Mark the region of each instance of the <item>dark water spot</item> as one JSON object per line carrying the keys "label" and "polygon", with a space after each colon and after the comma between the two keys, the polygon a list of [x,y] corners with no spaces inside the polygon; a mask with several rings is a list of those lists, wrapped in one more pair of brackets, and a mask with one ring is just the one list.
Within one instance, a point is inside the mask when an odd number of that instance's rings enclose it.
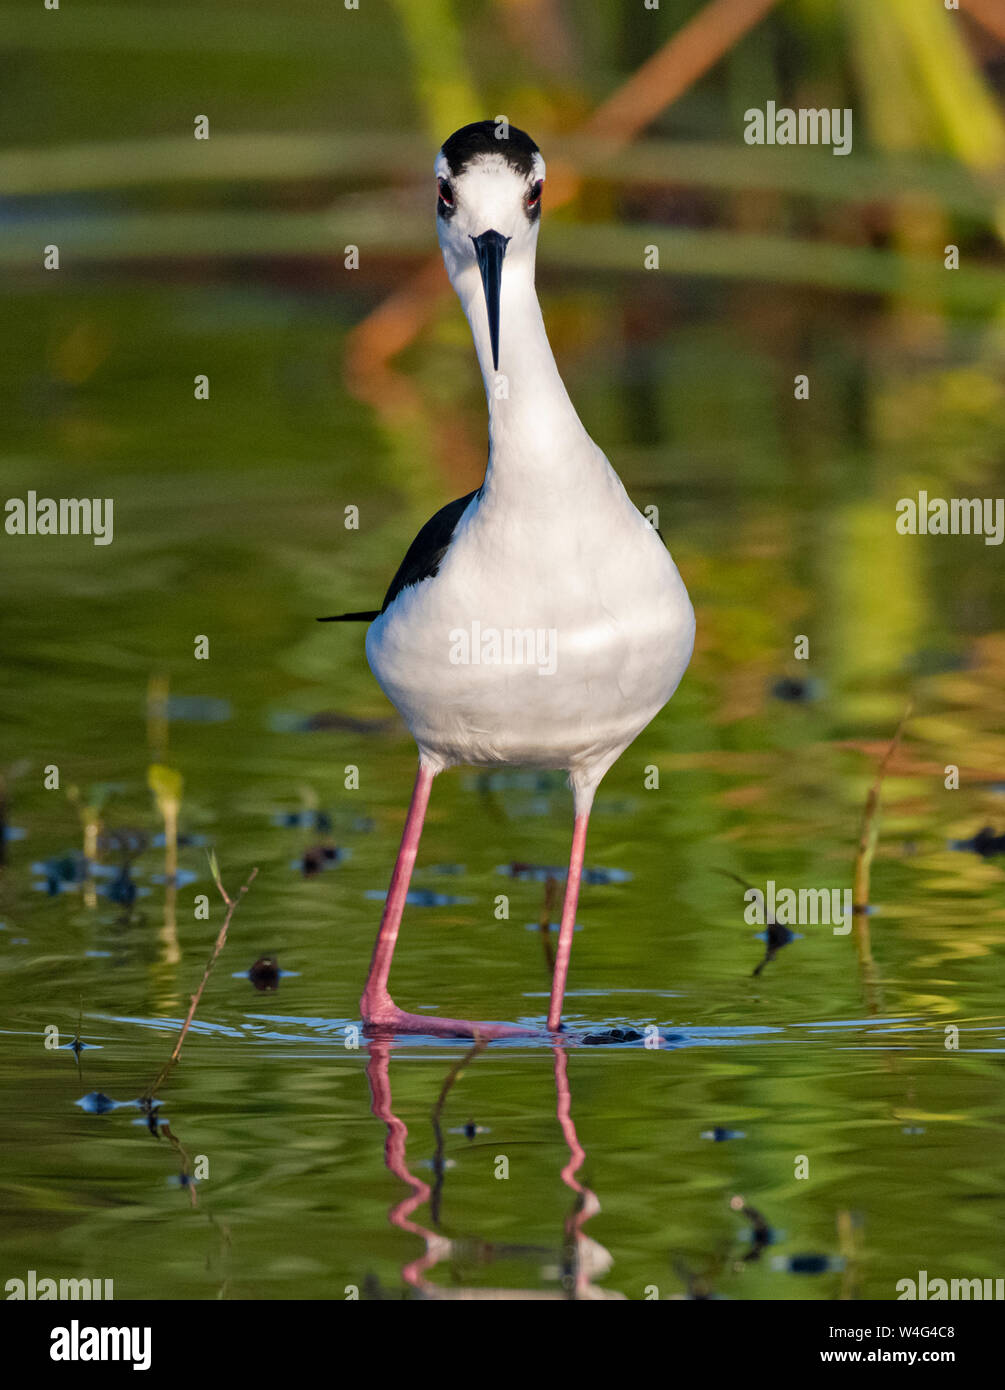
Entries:
{"label": "dark water spot", "polygon": [[173,695],[166,701],[166,712],[169,719],[190,722],[210,723],[223,722],[231,718],[232,708],[228,700],[213,697]]}
{"label": "dark water spot", "polygon": [[746,1132],[717,1126],[712,1129],[702,1132],[700,1138],[716,1142],[724,1142],[736,1139],[741,1139],[746,1137]]}
{"label": "dark water spot", "polygon": [[256,960],[247,972],[247,977],[258,991],[267,992],[277,989],[281,973],[276,958],[271,956],[264,956]]}
{"label": "dark water spot", "polygon": [[42,876],[43,882],[34,884],[35,888],[46,892],[51,896],[56,896],[64,891],[75,891],[87,878],[87,862],[83,854],[77,851],[71,851],[65,854],[32,864],[31,871]]}
{"label": "dark water spot", "polygon": [[333,825],[332,817],[325,810],[303,810],[296,812],[278,813],[272,816],[272,824],[284,828],[295,828],[312,830],[319,833],[330,833]]}
{"label": "dark water spot", "polygon": [[605,1045],[636,1042],[642,1040],[643,1035],[634,1029],[616,1027],[603,1031],[586,1034],[580,1041],[585,1045]]}
{"label": "dark water spot", "polygon": [[794,932],[782,924],[771,922],[763,932],[755,933],[755,938],[770,945],[776,950],[796,940],[804,939],[803,933]]}
{"label": "dark water spot", "polygon": [[[560,928],[560,923],[549,922],[544,929],[539,921],[525,924],[525,930],[533,932],[540,932],[544,930],[548,932],[558,932]],[[574,931],[577,932],[584,930],[582,924],[577,922],[574,927]]]}
{"label": "dark water spot", "polygon": [[790,1256],[777,1256],[772,1259],[771,1268],[777,1271],[798,1274],[812,1275],[843,1270],[845,1263],[843,1257],[809,1253],[803,1253]]}
{"label": "dark water spot", "polygon": [[823,688],[821,683],[813,678],[805,677],[784,677],[775,682],[771,688],[771,693],[776,699],[789,703],[809,703],[819,698],[822,693]]}
{"label": "dark water spot", "polygon": [[2,837],[5,842],[10,842],[22,840],[26,837],[27,832],[24,828],[10,825],[6,825],[2,827]]}
{"label": "dark water spot", "polygon": [[262,977],[264,981],[268,980],[270,972],[268,963],[275,965],[275,977],[277,981],[288,978],[299,978],[302,972],[280,969],[274,957],[261,957],[249,970],[232,972],[231,978],[249,980],[256,985],[256,988],[266,989],[270,988],[267,983],[261,985],[257,984],[252,973],[260,965],[264,966]]}
{"label": "dark water spot", "polygon": [[472,1142],[477,1136],[492,1132],[489,1128],[478,1124],[473,1121],[469,1121],[464,1125],[459,1127],[451,1128],[448,1133],[462,1135]]}
{"label": "dark water spot", "polygon": [[[560,866],[546,866],[520,861],[514,861],[509,864],[497,866],[496,870],[498,874],[526,882],[564,881],[567,875],[567,868]],[[633,875],[626,871],[610,868],[584,868],[582,875],[582,885],[597,886],[631,881]]]}
{"label": "dark water spot", "polygon": [[1005,834],[996,835],[992,827],[989,825],[982,828],[975,836],[968,840],[949,842],[949,847],[954,850],[973,853],[985,858],[1005,854]]}
{"label": "dark water spot", "polygon": [[150,842],[148,834],[144,830],[132,827],[115,827],[103,830],[97,840],[98,846],[103,852],[136,855],[148,848]]}
{"label": "dark water spot", "polygon": [[91,1092],[73,1103],[88,1113],[97,1114],[103,1114],[121,1108],[141,1108],[141,1102],[137,1100],[125,1101],[117,1101],[100,1092]]}
{"label": "dark water spot", "polygon": [[[180,833],[177,838],[178,847],[202,847],[208,845],[208,837],[197,833]],[[154,847],[164,848],[166,843],[166,835],[162,832],[155,835],[151,842]]]}
{"label": "dark water spot", "polygon": [[131,877],[128,865],[124,865],[117,875],[99,891],[113,902],[123,905],[131,905],[137,897],[137,886]]}
{"label": "dark water spot", "polygon": [[[474,902],[474,898],[440,894],[429,890],[413,889],[407,894],[406,901],[407,905],[425,907],[445,907],[459,905],[468,905]],[[387,896],[386,891],[376,890],[368,890],[365,895],[369,900],[378,901],[385,901]]]}
{"label": "dark water spot", "polygon": [[396,721],[390,719],[364,720],[330,711],[306,715],[289,712],[277,712],[270,717],[269,726],[276,732],[311,732],[328,731],[353,733],[363,735],[384,733],[395,727]]}
{"label": "dark water spot", "polygon": [[301,859],[295,863],[294,867],[299,868],[304,877],[312,877],[327,869],[335,866],[342,857],[342,853],[336,846],[328,845],[317,845],[306,850]]}
{"label": "dark water spot", "polygon": [[757,937],[766,943],[765,955],[752,972],[755,977],[761,973],[766,965],[774,960],[779,950],[797,939],[802,939],[801,934],[792,932],[788,927],[773,920],[768,922],[764,933],[756,933]]}
{"label": "dark water spot", "polygon": [[759,1211],[748,1204],[742,1196],[736,1195],[730,1199],[730,1208],[745,1217],[749,1224],[749,1228],[742,1237],[751,1244],[751,1249],[741,1258],[745,1264],[758,1261],[764,1248],[777,1243],[783,1238],[783,1233],[771,1227],[763,1215]]}

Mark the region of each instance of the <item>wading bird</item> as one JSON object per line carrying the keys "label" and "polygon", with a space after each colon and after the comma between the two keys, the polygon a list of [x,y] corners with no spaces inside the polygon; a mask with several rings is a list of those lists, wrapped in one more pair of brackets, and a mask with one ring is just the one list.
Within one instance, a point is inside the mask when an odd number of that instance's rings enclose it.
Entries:
{"label": "wading bird", "polygon": [[378,683],[400,713],[419,746],[417,777],[361,1003],[363,1021],[370,1030],[493,1038],[534,1030],[409,1014],[397,1007],[388,990],[389,973],[433,780],[450,765],[520,765],[568,771],[574,800],[573,835],[547,1021],[552,1033],[560,1028],[590,810],[604,773],[673,695],[691,658],[695,618],[684,584],[658,532],[636,509],[602,451],[587,434],[568,396],[549,345],[533,280],[546,166],[534,141],[515,128],[486,120],[465,126],[447,140],[435,160],[437,232],[448,274],[469,321],[489,405],[489,458],[479,489],[443,507],[420,531],[395,574],[380,611],[346,614],[322,621],[369,621],[365,652]]}

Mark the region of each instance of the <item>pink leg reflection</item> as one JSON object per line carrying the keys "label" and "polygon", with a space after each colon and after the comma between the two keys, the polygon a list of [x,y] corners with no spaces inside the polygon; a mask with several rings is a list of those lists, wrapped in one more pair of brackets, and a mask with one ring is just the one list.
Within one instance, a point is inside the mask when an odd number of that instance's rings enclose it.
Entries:
{"label": "pink leg reflection", "polygon": [[607,1251],[583,1232],[583,1226],[601,1208],[597,1197],[576,1176],[586,1158],[571,1116],[571,1095],[566,1054],[560,1046],[553,1047],[558,1117],[569,1155],[561,1171],[562,1181],[575,1193],[576,1202],[564,1225],[564,1289],[445,1288],[432,1282],[428,1276],[433,1267],[452,1254],[452,1241],[414,1220],[416,1210],[431,1199],[431,1186],[413,1174],[406,1164],[407,1126],[393,1111],[389,1071],[391,1038],[373,1038],[368,1042],[369,1058],[367,1073],[372,1098],[371,1111],[388,1126],[384,1150],[386,1167],[410,1189],[409,1195],[389,1209],[389,1223],[423,1241],[424,1253],[401,1268],[404,1281],[422,1297],[441,1301],[512,1300],[624,1299],[623,1293],[599,1288],[592,1280],[609,1269],[613,1261]]}

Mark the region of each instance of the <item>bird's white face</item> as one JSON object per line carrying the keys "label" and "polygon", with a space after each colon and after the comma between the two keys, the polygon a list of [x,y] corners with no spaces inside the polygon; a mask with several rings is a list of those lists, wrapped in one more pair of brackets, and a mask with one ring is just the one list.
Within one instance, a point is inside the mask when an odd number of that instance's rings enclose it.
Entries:
{"label": "bird's white face", "polygon": [[451,137],[438,156],[435,167],[437,186],[437,232],[449,277],[465,304],[470,303],[480,280],[484,294],[493,363],[498,370],[500,307],[504,276],[522,273],[532,280],[545,172],[544,161],[526,135],[521,137],[531,147],[509,152],[494,149],[484,124],[477,128],[479,149],[457,149],[458,136]]}
{"label": "bird's white face", "polygon": [[510,263],[535,253],[546,165],[538,152],[531,156],[529,173],[523,173],[501,154],[479,154],[455,174],[441,150],[435,165],[437,188],[437,233],[449,274],[453,280],[456,274],[478,263],[473,240],[492,230],[506,239],[506,261]]}

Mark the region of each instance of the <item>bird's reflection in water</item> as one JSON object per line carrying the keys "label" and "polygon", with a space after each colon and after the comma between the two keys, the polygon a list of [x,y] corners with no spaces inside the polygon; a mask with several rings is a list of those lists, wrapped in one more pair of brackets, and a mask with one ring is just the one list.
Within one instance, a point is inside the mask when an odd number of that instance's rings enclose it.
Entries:
{"label": "bird's reflection in water", "polygon": [[[606,1249],[583,1232],[584,1224],[601,1209],[596,1195],[577,1176],[587,1156],[578,1139],[572,1115],[567,1055],[560,1046],[553,1049],[558,1121],[569,1155],[559,1174],[575,1197],[564,1223],[561,1251],[540,1250],[546,1260],[559,1260],[550,1271],[561,1283],[560,1289],[444,1287],[431,1280],[431,1272],[441,1261],[450,1260],[455,1269],[461,1258],[483,1264],[504,1255],[516,1256],[534,1253],[526,1247],[508,1247],[465,1239],[457,1242],[415,1220],[415,1213],[428,1202],[433,1223],[438,1223],[445,1172],[440,1116],[447,1093],[468,1063],[484,1048],[477,1042],[461,1063],[450,1069],[433,1111],[433,1127],[437,1138],[433,1185],[416,1176],[408,1167],[406,1152],[408,1133],[405,1123],[393,1112],[389,1070],[391,1039],[375,1038],[368,1042],[369,1060],[367,1072],[374,1115],[386,1124],[385,1165],[411,1192],[389,1210],[389,1223],[423,1242],[423,1253],[402,1268],[402,1277],[410,1296],[439,1300],[550,1300],[625,1299],[623,1293],[599,1288],[594,1281],[611,1269],[612,1258]],[[367,1297],[385,1297],[373,1278],[366,1285]]]}

